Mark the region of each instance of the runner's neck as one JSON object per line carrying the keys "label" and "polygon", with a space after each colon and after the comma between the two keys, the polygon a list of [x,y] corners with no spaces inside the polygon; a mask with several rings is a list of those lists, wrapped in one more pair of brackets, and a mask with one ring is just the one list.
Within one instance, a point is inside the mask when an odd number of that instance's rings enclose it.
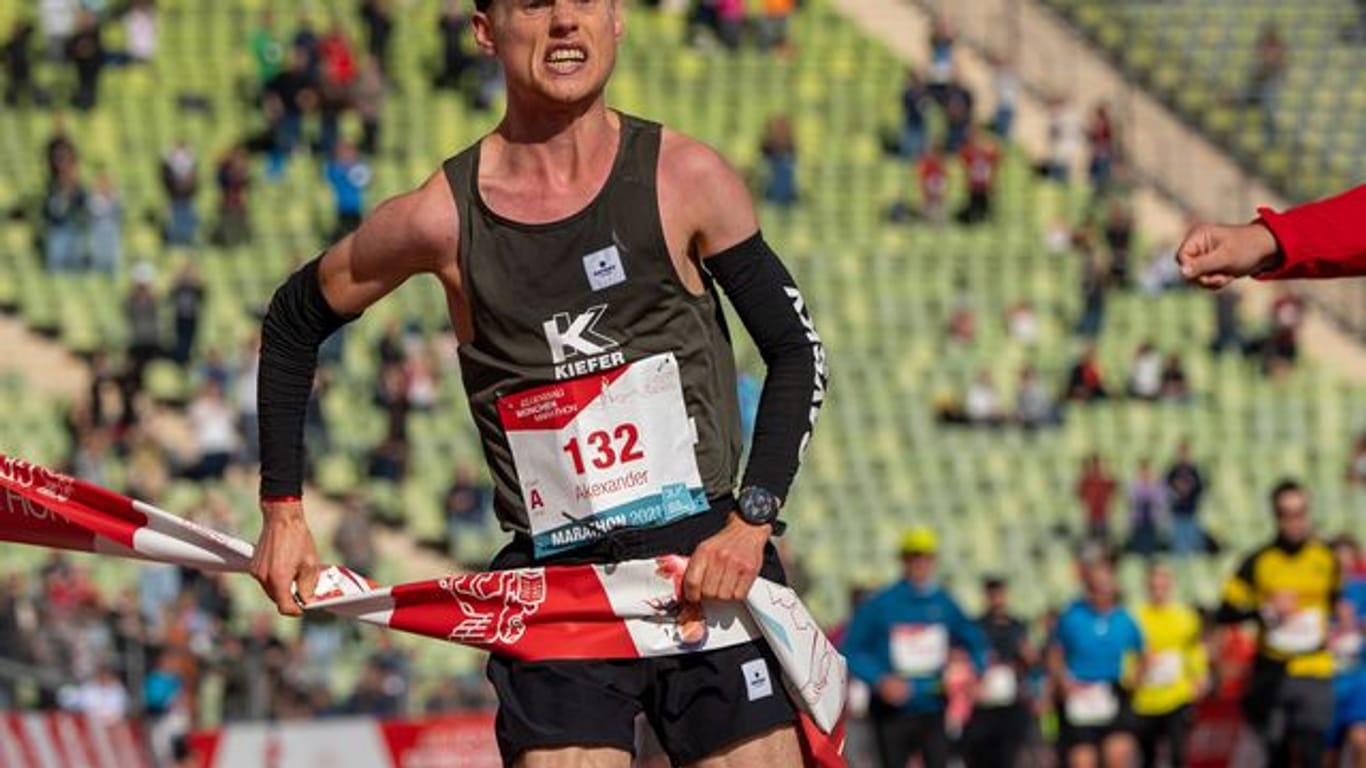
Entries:
{"label": "runner's neck", "polygon": [[604,99],[600,96],[589,104],[558,112],[526,107],[518,108],[510,102],[506,114],[491,138],[497,143],[503,165],[516,176],[535,176],[557,186],[577,179],[594,176],[594,168],[604,161],[610,166],[620,129],[620,116],[607,109]]}

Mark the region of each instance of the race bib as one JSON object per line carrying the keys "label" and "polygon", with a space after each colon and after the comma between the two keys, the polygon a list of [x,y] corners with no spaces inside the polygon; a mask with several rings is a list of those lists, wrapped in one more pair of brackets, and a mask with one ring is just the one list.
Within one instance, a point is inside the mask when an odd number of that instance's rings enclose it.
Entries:
{"label": "race bib", "polygon": [[1066,697],[1065,710],[1068,722],[1075,726],[1100,726],[1109,724],[1117,717],[1119,709],[1119,701],[1111,685],[1105,682],[1082,685]]}
{"label": "race bib", "polygon": [[1150,655],[1143,681],[1143,686],[1160,688],[1170,686],[1179,682],[1182,678],[1184,670],[1184,660],[1181,653],[1175,650],[1167,650]]}
{"label": "race bib", "polygon": [[1317,609],[1303,609],[1285,618],[1277,625],[1267,632],[1266,640],[1269,647],[1281,653],[1291,655],[1308,653],[1323,648],[1326,638],[1326,625],[1324,613]]}
{"label": "race bib", "polygon": [[948,633],[944,626],[936,624],[917,625],[909,624],[893,625],[890,641],[890,653],[893,669],[900,675],[911,677],[924,677],[940,673],[947,663],[949,648]]}
{"label": "race bib", "polygon": [[978,700],[980,704],[989,707],[996,707],[1005,706],[1015,703],[1018,696],[1018,679],[1015,669],[1007,665],[990,665],[983,675],[980,686]]}
{"label": "race bib", "polygon": [[606,372],[519,392],[499,399],[498,410],[517,471],[521,494],[530,522],[536,555],[540,557],[591,543],[615,529],[659,526],[709,509],[694,453],[695,433],[685,407],[678,363],[673,354],[664,352]]}
{"label": "race bib", "polygon": [[1329,647],[1334,657],[1335,671],[1339,673],[1357,669],[1360,665],[1363,641],[1361,633],[1353,631],[1339,634],[1330,639]]}

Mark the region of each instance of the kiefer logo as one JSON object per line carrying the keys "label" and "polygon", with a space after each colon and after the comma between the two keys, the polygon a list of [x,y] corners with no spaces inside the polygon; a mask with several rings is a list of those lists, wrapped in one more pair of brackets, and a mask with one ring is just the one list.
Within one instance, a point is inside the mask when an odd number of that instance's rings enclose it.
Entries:
{"label": "kiefer logo", "polygon": [[[608,304],[600,304],[571,317],[570,313],[558,313],[542,324],[555,368],[556,378],[561,380],[619,366],[625,363],[625,356],[620,352],[610,352],[619,346],[617,341],[598,332],[596,326],[608,308]],[[573,360],[581,356],[588,359]]]}

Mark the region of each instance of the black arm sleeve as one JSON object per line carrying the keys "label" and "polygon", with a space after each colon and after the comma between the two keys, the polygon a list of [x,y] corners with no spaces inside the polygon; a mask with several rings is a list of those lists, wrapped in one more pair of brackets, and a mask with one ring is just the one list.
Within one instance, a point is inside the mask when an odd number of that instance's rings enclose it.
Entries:
{"label": "black arm sleeve", "polygon": [[258,376],[258,401],[262,496],[301,495],[304,461],[303,430],[306,410],[317,366],[318,347],[335,331],[358,316],[344,317],[331,308],[323,294],[318,276],[320,256],[298,270],[275,292],[263,321]]}
{"label": "black arm sleeve", "polygon": [[764,360],[767,372],[758,408],[750,456],[742,487],[758,485],[785,500],[825,396],[828,374],[824,350],[795,281],[759,232],[750,238],[703,261],[703,265],[730,300]]}

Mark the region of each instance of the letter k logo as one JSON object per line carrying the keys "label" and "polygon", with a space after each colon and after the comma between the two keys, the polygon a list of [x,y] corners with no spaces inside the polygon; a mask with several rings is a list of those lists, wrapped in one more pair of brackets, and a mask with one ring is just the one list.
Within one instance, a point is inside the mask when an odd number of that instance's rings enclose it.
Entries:
{"label": "letter k logo", "polygon": [[543,324],[544,330],[554,363],[559,364],[576,355],[596,355],[618,346],[617,342],[597,332],[594,327],[606,310],[608,305],[604,304],[594,306],[571,319],[569,313],[557,313]]}

